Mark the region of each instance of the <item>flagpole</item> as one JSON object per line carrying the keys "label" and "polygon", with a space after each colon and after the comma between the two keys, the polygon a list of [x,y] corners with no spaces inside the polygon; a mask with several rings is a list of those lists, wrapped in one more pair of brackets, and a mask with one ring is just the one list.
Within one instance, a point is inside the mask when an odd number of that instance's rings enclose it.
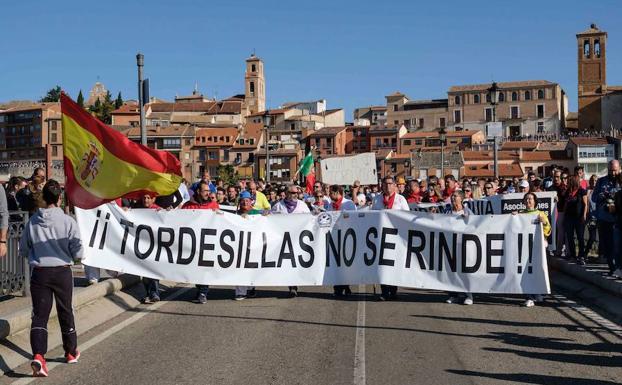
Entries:
{"label": "flagpole", "polygon": [[147,134],[145,124],[145,117],[144,104],[143,97],[144,99],[143,90],[143,73],[144,59],[144,55],[139,52],[136,56],[137,61],[138,73],[138,99],[140,119],[140,128],[141,144],[147,146]]}

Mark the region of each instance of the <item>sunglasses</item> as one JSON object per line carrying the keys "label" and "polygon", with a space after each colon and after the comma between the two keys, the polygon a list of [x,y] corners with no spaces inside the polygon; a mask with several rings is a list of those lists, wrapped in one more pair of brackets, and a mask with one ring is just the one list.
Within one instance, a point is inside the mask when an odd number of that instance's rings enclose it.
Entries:
{"label": "sunglasses", "polygon": [[485,189],[491,189],[494,187],[490,186],[485,186]]}

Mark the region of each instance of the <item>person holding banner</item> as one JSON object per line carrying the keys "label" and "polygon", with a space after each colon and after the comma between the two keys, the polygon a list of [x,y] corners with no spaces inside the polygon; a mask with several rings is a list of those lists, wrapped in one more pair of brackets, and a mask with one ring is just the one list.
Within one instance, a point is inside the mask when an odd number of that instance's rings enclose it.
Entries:
{"label": "person holding banner", "polygon": [[[209,198],[211,191],[208,182],[205,180],[200,180],[198,184],[196,192],[191,201],[185,203],[182,207],[182,209],[191,209],[195,210],[198,209],[203,210],[205,209],[218,210],[219,206],[217,202],[213,201]],[[198,291],[195,303],[204,304],[207,302],[207,295],[209,291],[209,285],[195,285]]]}
{"label": "person holding banner", "polygon": [[71,267],[75,261],[83,258],[83,249],[77,222],[60,209],[62,191],[58,182],[50,179],[43,188],[42,195],[47,207],[39,209],[25,227],[19,246],[20,255],[28,259],[32,269],[30,287],[33,307],[30,340],[33,356],[31,366],[34,377],[48,377],[48,372],[44,356],[47,352],[48,338],[47,326],[54,296],[60,325],[66,363],[77,363],[80,356],[77,346],[77,336],[72,308],[73,278]]}
{"label": "person holding banner", "polygon": [[[471,210],[463,204],[465,197],[464,192],[459,190],[455,190],[451,196],[451,215],[455,215],[465,217],[472,214]],[[446,303],[450,304],[454,303],[460,299],[458,293],[450,292],[449,297],[446,301]],[[464,297],[463,304],[466,305],[473,305],[473,297],[472,293],[464,293],[465,299]]]}
{"label": "person holding banner", "polygon": [[[548,217],[546,213],[537,209],[537,197],[535,193],[531,192],[526,193],[523,199],[523,203],[526,208],[519,213],[524,214],[538,214],[538,223],[542,224],[543,233],[544,237],[545,247],[546,249],[546,239],[551,233],[551,225],[549,221]],[[543,300],[543,296],[539,294],[535,295],[530,295],[524,303],[524,306],[529,307],[533,307],[535,304],[535,302],[540,302]]]}
{"label": "person holding banner", "polygon": [[[249,215],[260,215],[264,212],[255,208],[251,193],[247,191],[241,191],[239,199],[239,204],[237,214],[243,217],[247,217]],[[249,286],[235,286],[235,300],[237,301],[246,299],[248,297],[252,298],[256,296],[255,287]]]}
{"label": "person holding banner", "polygon": [[[151,304],[160,301],[159,290],[159,280],[146,277],[142,277],[142,282],[144,286],[146,291],[146,295],[144,299],[143,298],[143,303],[147,304]],[[154,194],[147,193],[142,196],[141,200],[134,205],[134,208],[139,209],[144,209],[161,210],[162,208],[155,203],[155,198]]]}
{"label": "person holding banner", "polygon": [[[382,194],[375,196],[371,209],[374,210],[405,210],[409,212],[410,208],[405,198],[401,195],[397,193],[397,188],[395,184],[395,181],[392,176],[385,176],[382,181]],[[387,285],[381,285],[381,294],[379,298],[382,302],[389,299],[397,299],[397,286]]]}
{"label": "person holding banner", "polygon": [[[308,207],[302,200],[298,199],[298,188],[296,185],[292,185],[287,188],[286,192],[286,196],[283,200],[278,202],[272,209],[272,213],[279,214],[311,213]],[[298,286],[288,286],[290,297],[298,297]]]}
{"label": "person holding banner", "polygon": [[[355,204],[350,200],[345,198],[343,194],[343,188],[338,185],[330,185],[330,194],[331,204],[327,207],[328,211],[356,211],[357,209]],[[334,285],[334,294],[336,297],[347,296],[351,295],[351,288],[347,285]]]}

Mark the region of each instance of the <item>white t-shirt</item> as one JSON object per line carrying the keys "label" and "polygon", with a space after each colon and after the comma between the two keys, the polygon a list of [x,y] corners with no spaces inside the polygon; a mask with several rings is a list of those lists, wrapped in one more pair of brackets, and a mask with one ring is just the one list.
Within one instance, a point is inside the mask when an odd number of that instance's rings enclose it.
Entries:
{"label": "white t-shirt", "polygon": [[[357,208],[353,201],[350,200],[344,197],[343,196],[341,206],[339,211],[355,211],[358,209]],[[327,211],[334,211],[332,204],[332,200],[329,204],[325,205]]]}
{"label": "white t-shirt", "polygon": [[[392,208],[390,209],[397,210],[403,210],[410,211],[410,208],[408,204],[406,199],[400,194],[396,192]],[[380,210],[387,209],[384,204],[384,194],[379,194],[374,197],[372,206],[371,210]]]}

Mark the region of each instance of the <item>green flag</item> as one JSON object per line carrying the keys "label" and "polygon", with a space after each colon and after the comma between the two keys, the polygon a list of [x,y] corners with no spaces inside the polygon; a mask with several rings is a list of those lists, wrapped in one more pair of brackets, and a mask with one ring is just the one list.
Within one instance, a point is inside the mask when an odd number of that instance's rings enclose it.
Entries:
{"label": "green flag", "polygon": [[304,176],[306,177],[310,173],[313,168],[314,162],[312,151],[309,151],[309,152],[306,157],[302,160],[300,167],[300,173]]}

